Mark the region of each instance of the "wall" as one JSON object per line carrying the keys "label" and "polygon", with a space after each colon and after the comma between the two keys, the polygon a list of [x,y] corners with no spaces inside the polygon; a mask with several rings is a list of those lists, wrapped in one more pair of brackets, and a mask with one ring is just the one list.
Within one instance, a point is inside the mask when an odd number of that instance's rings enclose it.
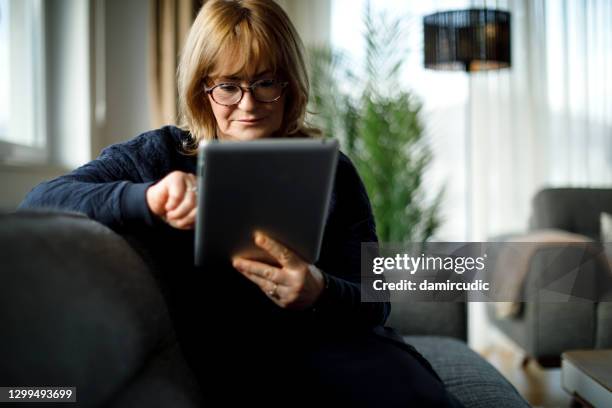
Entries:
{"label": "wall", "polygon": [[301,38],[306,46],[315,45],[328,44],[330,40],[331,24],[331,0],[276,0],[285,10],[294,24]]}
{"label": "wall", "polygon": [[150,129],[149,96],[147,81],[148,77],[148,46],[150,1],[146,0],[105,0],[106,31],[105,35],[106,103],[106,117],[99,136],[101,146],[105,146],[132,138],[145,131]]}

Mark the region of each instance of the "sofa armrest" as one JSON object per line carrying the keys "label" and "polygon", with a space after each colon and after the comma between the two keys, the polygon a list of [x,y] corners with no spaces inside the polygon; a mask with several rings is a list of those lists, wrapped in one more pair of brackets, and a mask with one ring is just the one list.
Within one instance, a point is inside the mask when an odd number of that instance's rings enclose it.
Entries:
{"label": "sofa armrest", "polygon": [[[596,314],[597,303],[592,301],[582,301],[578,298],[556,302],[542,299],[536,288],[541,287],[543,282],[551,282],[560,281],[569,277],[578,260],[583,256],[584,250],[580,248],[567,247],[561,254],[556,247],[538,249],[531,262],[525,289],[527,298],[533,300],[525,311],[529,329],[534,333],[528,346],[535,356],[558,355],[564,350],[595,347],[597,324]],[[583,280],[588,291],[594,291],[598,281],[598,276],[604,272],[596,263],[584,263],[579,270],[579,279]]]}
{"label": "sofa armrest", "polygon": [[467,302],[396,302],[391,304],[391,313],[386,325],[392,327],[400,334],[404,336],[409,335],[436,335],[453,337],[467,342]]}
{"label": "sofa armrest", "polygon": [[[566,300],[555,301],[542,298],[537,288],[542,287],[542,282],[554,282],[568,276],[568,268],[575,268],[577,258],[583,254],[581,248],[567,248],[561,252],[554,245],[537,249],[530,259],[528,272],[523,283],[523,297],[529,301],[521,303],[521,310],[518,315],[507,318],[498,318],[492,304],[487,308],[489,317],[500,329],[514,340],[530,355],[538,359],[557,358],[564,350],[595,347],[595,334],[597,329],[596,312],[597,303],[592,301]],[[595,276],[600,272],[594,264],[582,266],[580,272],[584,278],[596,281]]]}
{"label": "sofa armrest", "polygon": [[[164,298],[145,264],[124,239],[103,225],[76,213],[28,210],[10,214],[0,214],[0,253],[3,265],[0,271],[0,325],[3,331],[0,337],[0,383],[14,385],[69,385],[77,387],[79,403],[84,406],[99,406],[111,400],[118,402],[122,395],[132,395],[132,390],[152,389],[160,392],[149,392],[149,406],[163,392],[183,395],[185,403],[178,401],[174,406],[194,406],[200,392],[193,375],[179,349]],[[174,389],[156,390],[161,382]]]}

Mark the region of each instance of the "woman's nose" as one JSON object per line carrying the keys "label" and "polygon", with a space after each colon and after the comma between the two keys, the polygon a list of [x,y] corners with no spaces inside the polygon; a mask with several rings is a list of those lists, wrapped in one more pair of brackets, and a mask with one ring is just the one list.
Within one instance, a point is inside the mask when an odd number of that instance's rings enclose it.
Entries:
{"label": "woman's nose", "polygon": [[241,100],[238,105],[238,107],[242,110],[247,110],[245,111],[251,110],[255,107],[256,101],[253,96],[251,90],[248,90],[243,92],[243,96]]}

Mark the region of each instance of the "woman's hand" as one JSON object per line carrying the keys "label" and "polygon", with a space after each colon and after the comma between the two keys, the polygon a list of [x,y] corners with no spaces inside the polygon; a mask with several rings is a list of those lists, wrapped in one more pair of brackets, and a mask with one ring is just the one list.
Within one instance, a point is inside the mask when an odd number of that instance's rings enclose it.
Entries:
{"label": "woman's hand", "polygon": [[197,179],[195,175],[179,171],[174,171],[155,184],[149,187],[146,192],[146,198],[147,204],[151,211],[173,227],[186,230],[193,229],[195,222],[197,207],[197,199],[196,195]]}
{"label": "woman's hand", "polygon": [[233,266],[241,273],[253,282],[273,301],[280,307],[301,310],[305,309],[313,305],[323,291],[325,282],[322,272],[313,265],[306,263],[296,254],[281,244],[260,232],[255,232],[255,243],[277,260],[279,266],[273,266],[268,264],[239,257],[233,258]]}

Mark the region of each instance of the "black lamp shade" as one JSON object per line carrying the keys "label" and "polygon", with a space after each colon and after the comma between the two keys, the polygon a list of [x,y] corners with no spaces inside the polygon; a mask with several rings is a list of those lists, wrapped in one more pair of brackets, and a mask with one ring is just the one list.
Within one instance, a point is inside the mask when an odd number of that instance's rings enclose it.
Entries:
{"label": "black lamp shade", "polygon": [[439,12],[424,17],[424,63],[426,68],[441,70],[464,70],[469,72],[496,69],[507,68],[511,66],[511,48],[510,13],[505,11],[486,9],[470,9]]}

